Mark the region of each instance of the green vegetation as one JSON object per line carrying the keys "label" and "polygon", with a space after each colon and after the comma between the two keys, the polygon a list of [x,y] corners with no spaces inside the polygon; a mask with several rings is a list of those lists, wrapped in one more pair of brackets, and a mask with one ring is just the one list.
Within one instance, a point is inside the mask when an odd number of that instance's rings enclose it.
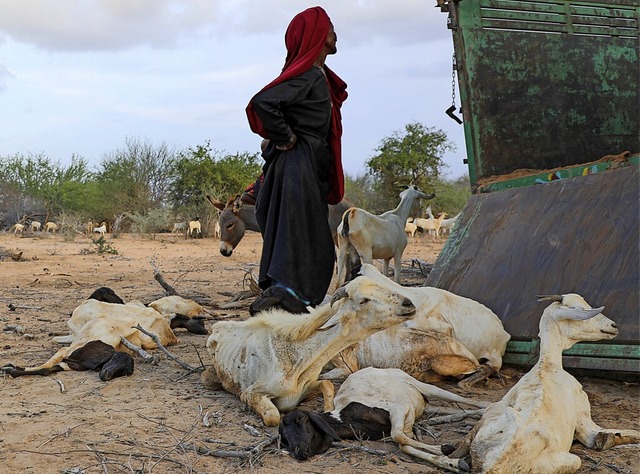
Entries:
{"label": "green vegetation", "polygon": [[98,239],[91,239],[96,248],[96,252],[101,255],[105,253],[112,254],[118,254],[118,250],[114,248],[111,243],[107,241],[105,237],[101,235]]}
{"label": "green vegetation", "polygon": [[[120,232],[134,232],[155,238],[156,233],[170,231],[174,222],[200,219],[204,237],[209,233],[210,225],[217,216],[217,212],[205,199],[206,194],[223,201],[240,192],[260,175],[262,163],[259,154],[243,152],[227,153],[213,149],[209,142],[179,151],[163,143],[156,145],[137,139],[126,139],[123,147],[105,155],[95,169],[90,170],[86,159],[72,155],[70,165],[64,166],[42,154],[18,154],[0,158],[0,229],[7,229],[17,222],[40,221],[57,221],[69,241],[84,232],[87,221],[111,223],[112,238],[116,238]],[[396,206],[401,187],[414,183],[426,192],[435,192],[438,196],[429,203],[436,214],[443,211],[452,216],[461,210],[470,194],[467,176],[452,182],[442,178],[445,166],[442,157],[445,152],[453,149],[444,132],[411,122],[403,130],[383,139],[367,163],[367,173],[356,177],[346,176],[346,194],[357,206],[379,214]],[[109,247],[98,239],[95,243],[102,252],[109,252]],[[416,210],[415,215],[424,215],[423,210]]]}

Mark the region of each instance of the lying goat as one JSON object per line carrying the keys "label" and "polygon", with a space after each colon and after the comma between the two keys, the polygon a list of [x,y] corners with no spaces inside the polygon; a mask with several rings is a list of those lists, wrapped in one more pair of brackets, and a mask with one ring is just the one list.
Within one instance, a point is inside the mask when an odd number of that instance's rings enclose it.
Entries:
{"label": "lying goat", "polygon": [[279,310],[267,310],[246,321],[228,321],[215,323],[211,329],[212,333],[207,342],[207,347],[212,359],[212,367],[206,370],[201,379],[206,388],[218,388],[220,382],[224,389],[236,395],[260,416],[267,426],[277,426],[280,421],[280,410],[287,411],[294,409],[303,398],[318,390],[322,391],[326,411],[332,409],[334,388],[330,381],[319,381],[318,377],[325,364],[340,351],[378,331],[402,322],[415,315],[415,309],[410,300],[384,288],[367,278],[359,278],[336,291],[330,303],[314,309],[308,314],[292,314]]}
{"label": "lying goat", "polygon": [[282,442],[297,459],[303,460],[327,450],[333,442],[342,439],[364,439],[377,440],[390,435],[400,446],[403,452],[454,472],[468,470],[467,464],[462,460],[453,460],[443,456],[439,446],[431,446],[413,439],[412,428],[416,419],[422,415],[426,405],[425,398],[443,400],[456,403],[462,403],[481,408],[488,407],[488,403],[468,399],[431,385],[420,382],[398,369],[388,369],[366,368],[354,373],[347,378],[336,394],[334,410],[328,413],[317,414],[298,410],[293,411],[283,417],[279,430]]}
{"label": "lying goat", "polygon": [[[70,343],[75,339],[87,322],[100,316],[111,317],[111,314],[117,315],[131,308],[141,308],[130,310],[137,314],[147,313],[153,317],[155,316],[154,311],[160,314],[169,324],[171,329],[185,328],[190,332],[197,334],[208,334],[204,322],[204,309],[196,302],[174,295],[162,298],[149,303],[148,307],[138,301],[132,301],[125,305],[121,298],[109,288],[101,287],[75,309],[67,323],[70,333],[66,336],[57,336],[52,339],[60,343]],[[118,304],[124,305],[123,309],[111,305]]]}
{"label": "lying goat", "polygon": [[[372,279],[386,288],[410,298],[416,307],[416,316],[404,324],[406,327],[438,332],[459,341],[480,363],[488,365],[492,372],[498,372],[502,365],[502,358],[510,336],[505,330],[498,316],[485,306],[478,302],[455,294],[448,291],[432,287],[406,287],[400,285],[382,275],[373,265],[363,264],[358,273]],[[377,350],[384,351],[377,358],[390,357],[395,348],[400,346],[400,341],[388,347],[381,347]],[[382,341],[383,334],[375,336]]]}
{"label": "lying goat", "polygon": [[[501,400],[490,407],[462,444],[452,453],[450,457],[465,457],[470,450],[473,472],[503,474],[573,473],[581,467],[581,458],[569,452],[575,438],[589,448],[606,449],[619,444],[639,443],[640,432],[633,430],[603,429],[592,421],[590,402],[580,383],[562,368],[562,352],[580,341],[595,341],[614,338],[618,332],[616,324],[601,313],[603,307],[592,309],[581,296],[575,293],[541,298],[555,301],[544,310],[540,323],[540,357],[538,362]],[[443,451],[450,451],[451,447],[443,447]]]}
{"label": "lying goat", "polygon": [[407,327],[404,323],[376,333],[362,341],[342,351],[330,361],[334,369],[320,375],[320,379],[342,379],[362,368],[369,367],[400,369],[420,381],[430,383],[449,377],[459,378],[475,374],[459,383],[464,389],[476,381],[487,377],[490,373],[463,344],[449,336],[436,332]]}
{"label": "lying goat", "polygon": [[[55,339],[59,342],[71,342],[70,346],[62,348],[44,364],[33,367],[16,367],[10,364],[2,368],[4,372],[14,377],[26,375],[45,375],[65,370],[81,370],[101,368],[100,379],[105,380],[124,375],[130,375],[133,371],[133,361],[128,354],[121,354],[129,350],[122,343],[122,338],[141,349],[153,349],[158,346],[151,337],[136,329],[137,324],[148,332],[157,336],[163,346],[173,345],[177,342],[171,323],[175,320],[155,309],[136,302],[125,304],[104,302],[93,299],[88,299],[75,309],[68,323],[71,335]],[[175,308],[173,298],[156,300],[158,307]],[[101,298],[120,299],[112,292],[102,291]],[[107,370],[102,366],[107,363]]]}

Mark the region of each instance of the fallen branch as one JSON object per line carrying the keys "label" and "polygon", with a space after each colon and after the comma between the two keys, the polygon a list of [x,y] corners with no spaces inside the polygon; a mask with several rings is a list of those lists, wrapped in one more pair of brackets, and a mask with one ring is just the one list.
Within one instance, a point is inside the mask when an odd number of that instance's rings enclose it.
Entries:
{"label": "fallen branch", "polygon": [[465,412],[443,416],[433,417],[421,422],[430,425],[458,422],[468,417],[480,418],[485,411],[484,409],[480,409],[476,410],[470,410]]}
{"label": "fallen branch", "polygon": [[350,449],[360,451],[371,454],[382,456],[391,456],[394,454],[384,451],[375,449],[362,446],[356,444],[338,443],[334,442],[331,447],[346,449]]}
{"label": "fallen branch", "polygon": [[160,272],[156,265],[155,257],[149,260],[151,264],[154,272],[154,278],[162,287],[168,295],[180,295],[171,285],[169,285],[166,281]]}
{"label": "fallen branch", "polygon": [[55,380],[58,384],[60,388],[61,393],[65,393],[66,391],[65,387],[62,381],[58,379],[55,379]]}
{"label": "fallen branch", "polygon": [[194,444],[181,443],[180,446],[189,450],[194,450],[197,454],[218,457],[246,459],[259,455],[266,447],[274,443],[278,439],[278,435],[273,435],[254,446],[235,451],[229,450],[212,450],[202,446],[192,445]]}
{"label": "fallen branch", "polygon": [[196,368],[183,361],[174,355],[165,348],[160,341],[157,335],[154,334],[147,331],[138,324],[134,328],[152,338],[152,339],[156,344],[159,350],[161,350],[167,357],[175,362],[183,368],[191,372],[195,372],[204,370],[204,367]]}
{"label": "fallen branch", "polygon": [[135,353],[142,357],[145,362],[149,362],[153,365],[158,365],[159,362],[157,358],[153,356],[140,347],[137,346],[129,341],[125,338],[121,336],[121,343],[126,347],[131,350]]}
{"label": "fallen branch", "polygon": [[11,303],[8,305],[9,311],[13,311],[17,309],[24,309],[37,310],[41,310],[45,307],[40,306],[40,307],[35,306],[21,305],[15,305]]}

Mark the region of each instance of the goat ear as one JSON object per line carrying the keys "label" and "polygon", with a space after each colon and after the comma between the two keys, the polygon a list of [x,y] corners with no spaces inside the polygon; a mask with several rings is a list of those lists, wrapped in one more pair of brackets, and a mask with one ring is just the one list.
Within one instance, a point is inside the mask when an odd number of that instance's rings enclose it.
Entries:
{"label": "goat ear", "polygon": [[308,412],[307,414],[313,426],[319,430],[326,434],[330,437],[335,441],[341,441],[341,439],[334,430],[323,417],[316,413],[312,412]]}
{"label": "goat ear", "polygon": [[590,319],[598,315],[604,310],[604,306],[597,308],[590,308],[590,309],[570,307],[563,306],[557,309],[557,313],[559,319],[578,320],[585,320]]}

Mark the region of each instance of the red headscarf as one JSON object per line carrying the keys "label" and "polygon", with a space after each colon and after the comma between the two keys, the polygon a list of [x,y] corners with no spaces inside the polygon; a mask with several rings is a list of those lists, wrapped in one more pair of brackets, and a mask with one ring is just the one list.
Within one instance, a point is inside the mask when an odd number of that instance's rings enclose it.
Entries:
{"label": "red headscarf", "polygon": [[[287,50],[287,57],[281,74],[262,89],[267,89],[305,72],[311,68],[322,50],[331,26],[331,21],[324,9],[320,7],[312,7],[296,15],[288,26],[285,36],[285,42]],[[326,201],[330,204],[336,204],[341,201],[344,196],[344,178],[341,157],[341,143],[342,129],[340,108],[343,102],[347,98],[346,83],[329,68],[324,66],[329,86],[332,103],[331,124],[329,143],[333,158],[333,165],[329,177],[329,190]],[[249,102],[246,112],[252,131],[264,137],[269,139],[259,118]]]}

